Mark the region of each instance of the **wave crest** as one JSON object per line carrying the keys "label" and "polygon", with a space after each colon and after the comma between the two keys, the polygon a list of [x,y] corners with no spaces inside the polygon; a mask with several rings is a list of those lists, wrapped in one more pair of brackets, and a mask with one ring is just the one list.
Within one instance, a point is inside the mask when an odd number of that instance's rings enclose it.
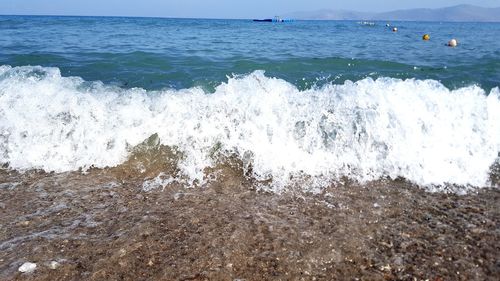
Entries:
{"label": "wave crest", "polygon": [[273,188],[279,190],[293,183],[293,179],[298,177],[316,179],[311,182],[312,187],[322,187],[343,177],[363,182],[387,177],[392,179],[403,177],[417,184],[426,186],[449,184],[480,186],[488,185],[490,168],[497,158],[500,150],[500,91],[495,87],[488,95],[478,85],[452,90],[433,80],[366,79],[302,91],[284,80],[266,77],[263,71],[256,71],[248,75],[230,78],[209,94],[198,88],[178,90],[147,91],[139,88],[123,89],[105,85],[99,82],[87,82],[77,77],[61,77],[58,68],[1,66],[0,74],[0,162],[14,169],[39,169],[58,172],[119,165],[127,160],[133,148],[155,133],[162,145],[174,148],[183,154],[177,163],[178,175],[199,182],[203,181],[206,168],[215,166],[221,157],[237,157],[243,164],[246,173],[258,180],[271,181]]}

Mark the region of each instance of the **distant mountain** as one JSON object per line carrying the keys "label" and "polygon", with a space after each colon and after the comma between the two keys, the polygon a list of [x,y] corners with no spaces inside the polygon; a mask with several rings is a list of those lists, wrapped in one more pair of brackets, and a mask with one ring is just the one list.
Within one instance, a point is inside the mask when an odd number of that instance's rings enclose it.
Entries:
{"label": "distant mountain", "polygon": [[370,13],[359,12],[344,10],[335,10],[323,9],[321,10],[314,11],[308,12],[297,12],[286,15],[285,14],[286,18],[301,19],[327,20],[354,20],[370,18],[374,15]]}
{"label": "distant mountain", "polygon": [[496,8],[487,8],[470,5],[457,5],[457,6],[435,9],[419,9],[399,10],[381,13],[367,13],[343,10],[330,10],[326,9],[308,12],[297,12],[286,15],[287,18],[321,20],[374,20],[419,21],[465,21],[488,22],[500,22],[500,7]]}

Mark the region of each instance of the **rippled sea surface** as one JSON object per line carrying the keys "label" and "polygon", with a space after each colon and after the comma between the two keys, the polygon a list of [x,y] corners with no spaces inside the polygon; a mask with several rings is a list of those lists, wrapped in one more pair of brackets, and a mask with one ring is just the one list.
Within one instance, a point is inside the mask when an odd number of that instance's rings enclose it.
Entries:
{"label": "rippled sea surface", "polygon": [[[227,75],[238,74],[247,74],[255,70],[265,70],[268,75],[283,79],[302,88],[329,82],[340,83],[348,79],[354,81],[367,77],[385,77],[431,79],[442,81],[445,85],[453,88],[477,84],[487,89],[498,86],[500,77],[500,23],[450,23],[390,22],[391,27],[387,27],[385,22],[377,22],[373,25],[354,21],[297,21],[290,23],[257,23],[247,20],[211,20],[189,19],[76,17],[41,17],[1,16],[0,24],[0,64],[15,66],[36,65],[59,67],[64,76],[79,76],[88,81],[98,80],[126,87],[139,87],[149,89],[169,87],[178,89],[199,86],[210,88],[225,80]],[[444,45],[453,37],[459,41],[459,48],[448,48]],[[424,34],[430,34],[431,40],[427,42],[421,40]],[[390,30],[395,26],[400,30],[395,33]]]}

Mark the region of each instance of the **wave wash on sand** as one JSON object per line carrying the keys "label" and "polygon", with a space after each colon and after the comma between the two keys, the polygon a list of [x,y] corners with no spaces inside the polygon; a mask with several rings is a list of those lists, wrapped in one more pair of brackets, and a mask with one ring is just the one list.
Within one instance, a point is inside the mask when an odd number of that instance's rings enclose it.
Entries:
{"label": "wave wash on sand", "polygon": [[492,185],[490,181],[491,167],[497,159],[500,149],[500,91],[495,87],[489,94],[476,85],[452,90],[433,80],[366,79],[301,91],[286,81],[265,76],[263,71],[256,71],[247,75],[228,78],[228,82],[220,84],[212,94],[197,88],[177,90],[147,91],[139,88],[125,89],[83,80],[77,77],[62,77],[58,68],[0,66],[0,163],[17,170],[40,169],[59,172],[116,166],[126,161],[134,147],[156,133],[161,144],[179,152],[178,173],[172,177],[200,183],[206,180],[205,170],[224,158],[235,157],[241,161],[246,174],[260,181],[272,180],[271,188],[278,192],[299,180],[308,180],[308,188],[322,188],[344,177],[361,182],[385,178],[404,178],[419,185],[433,187],[449,184],[478,187]]}

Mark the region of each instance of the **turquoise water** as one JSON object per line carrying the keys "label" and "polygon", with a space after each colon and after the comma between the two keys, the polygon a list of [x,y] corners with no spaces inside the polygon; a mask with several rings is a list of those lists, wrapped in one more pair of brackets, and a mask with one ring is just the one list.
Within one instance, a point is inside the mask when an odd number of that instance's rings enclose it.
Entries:
{"label": "turquoise water", "polygon": [[[59,67],[63,76],[78,76],[88,81],[99,81],[123,87],[138,87],[149,89],[203,87],[210,90],[233,74],[247,74],[255,70],[266,70],[266,75],[283,79],[303,89],[326,83],[342,83],[346,80],[356,81],[366,77],[379,77],[435,79],[452,89],[475,84],[487,90],[500,85],[500,23],[444,23],[392,22],[400,31],[394,34],[383,22],[376,22],[375,26],[366,25],[353,21],[297,21],[290,23],[257,23],[246,20],[217,20],[103,17],[56,17],[0,16],[0,64],[14,66],[35,65]],[[444,46],[450,38],[457,38],[460,44],[457,49]],[[431,34],[431,40],[425,43],[421,38],[424,33]]]}

